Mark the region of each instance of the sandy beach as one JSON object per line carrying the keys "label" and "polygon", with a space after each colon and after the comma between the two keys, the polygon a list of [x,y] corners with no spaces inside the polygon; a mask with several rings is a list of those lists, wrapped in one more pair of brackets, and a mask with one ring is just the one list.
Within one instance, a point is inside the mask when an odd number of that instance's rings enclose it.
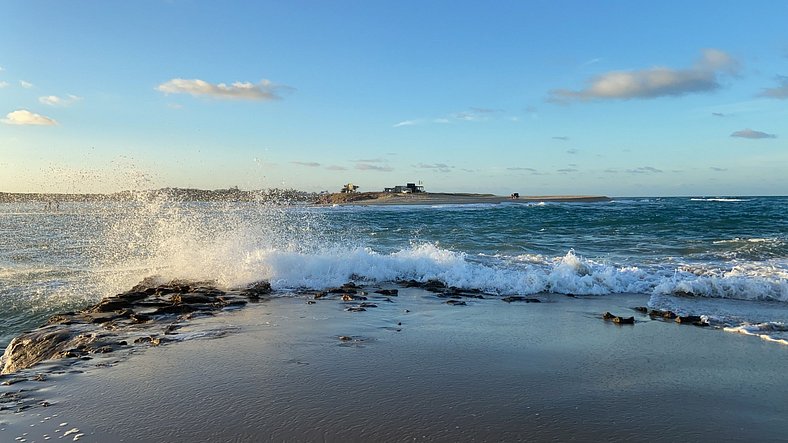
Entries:
{"label": "sandy beach", "polygon": [[[378,306],[362,312],[346,312],[349,302],[325,299],[307,305],[307,296],[276,298],[187,324],[174,337],[188,338],[223,331],[230,333],[214,339],[194,339],[143,348],[125,357],[111,354],[73,367],[84,373],[51,374],[43,381],[27,381],[3,387],[4,391],[25,389],[51,406],[0,415],[0,441],[72,440],[78,434],[80,441],[536,441],[554,440],[597,441],[778,441],[788,435],[788,386],[781,375],[788,357],[788,348],[747,336],[652,319],[630,308],[646,304],[648,296],[636,295],[574,297],[552,294],[535,295],[541,303],[506,303],[497,297],[466,300],[467,306],[454,306],[419,288],[401,288],[397,297],[369,297]],[[607,311],[636,318],[635,325],[617,325],[600,318]]]}

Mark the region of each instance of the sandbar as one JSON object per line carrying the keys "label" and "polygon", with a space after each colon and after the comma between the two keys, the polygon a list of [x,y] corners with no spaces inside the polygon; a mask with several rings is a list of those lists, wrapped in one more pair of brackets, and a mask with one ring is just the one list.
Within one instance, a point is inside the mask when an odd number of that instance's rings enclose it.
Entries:
{"label": "sandbar", "polygon": [[604,196],[582,195],[556,195],[534,196],[522,196],[515,198],[490,194],[456,193],[394,193],[371,192],[367,193],[331,194],[319,196],[318,204],[364,205],[442,205],[475,204],[526,203],[551,202],[562,202],[583,203],[606,202],[611,199]]}

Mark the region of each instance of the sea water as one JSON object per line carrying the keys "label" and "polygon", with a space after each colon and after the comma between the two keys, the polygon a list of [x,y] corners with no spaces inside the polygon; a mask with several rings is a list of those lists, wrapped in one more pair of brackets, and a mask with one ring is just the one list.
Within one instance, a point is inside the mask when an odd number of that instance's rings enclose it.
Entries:
{"label": "sea water", "polygon": [[39,325],[54,313],[79,309],[108,296],[124,291],[145,278],[208,280],[228,289],[267,279],[282,297],[303,289],[322,289],[351,281],[370,284],[412,279],[422,281],[437,279],[449,285],[499,295],[551,293],[611,297],[625,293],[650,294],[649,307],[672,310],[683,315],[703,315],[713,325],[728,331],[755,335],[784,344],[788,341],[788,197],[620,198],[598,203],[521,203],[419,206],[321,206],[272,204],[261,202],[178,202],[146,197],[133,202],[61,203],[58,211],[41,203],[0,203],[0,346],[4,346],[19,332]]}

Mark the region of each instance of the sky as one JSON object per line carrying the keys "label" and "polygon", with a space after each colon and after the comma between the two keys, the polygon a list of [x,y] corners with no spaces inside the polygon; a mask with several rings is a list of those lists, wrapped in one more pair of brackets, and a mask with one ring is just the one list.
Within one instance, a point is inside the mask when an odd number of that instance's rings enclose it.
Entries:
{"label": "sky", "polygon": [[366,192],[420,180],[428,191],[535,195],[558,194],[596,194],[612,196],[735,195],[787,195],[788,183],[788,1],[407,1],[244,1],[138,0],[134,2],[6,0],[0,6],[0,192],[102,192],[161,187],[328,190],[334,192],[350,181]]}

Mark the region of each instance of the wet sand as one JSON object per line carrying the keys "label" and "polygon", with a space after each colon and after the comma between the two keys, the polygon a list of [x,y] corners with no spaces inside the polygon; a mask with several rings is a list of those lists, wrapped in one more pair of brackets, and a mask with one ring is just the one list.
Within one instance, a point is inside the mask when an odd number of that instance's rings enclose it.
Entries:
{"label": "wet sand", "polygon": [[[70,429],[79,429],[80,441],[518,441],[570,440],[583,441],[778,441],[788,435],[788,383],[784,383],[788,347],[722,331],[653,320],[628,308],[645,304],[648,297],[635,295],[575,298],[558,295],[538,295],[542,303],[504,303],[500,299],[466,300],[468,306],[451,306],[429,292],[411,287],[363,312],[346,312],[347,303],[327,299],[308,306],[305,297],[279,298],[197,322],[181,330],[179,334],[229,328],[236,332],[221,338],[192,340],[145,349],[110,366],[54,377],[33,387],[33,382],[19,383],[19,388],[38,390],[37,396],[53,405],[0,416],[0,441],[42,441],[45,434],[55,441]],[[603,312],[636,317],[636,325],[615,325],[600,318]],[[59,441],[72,440],[73,433]]]}

